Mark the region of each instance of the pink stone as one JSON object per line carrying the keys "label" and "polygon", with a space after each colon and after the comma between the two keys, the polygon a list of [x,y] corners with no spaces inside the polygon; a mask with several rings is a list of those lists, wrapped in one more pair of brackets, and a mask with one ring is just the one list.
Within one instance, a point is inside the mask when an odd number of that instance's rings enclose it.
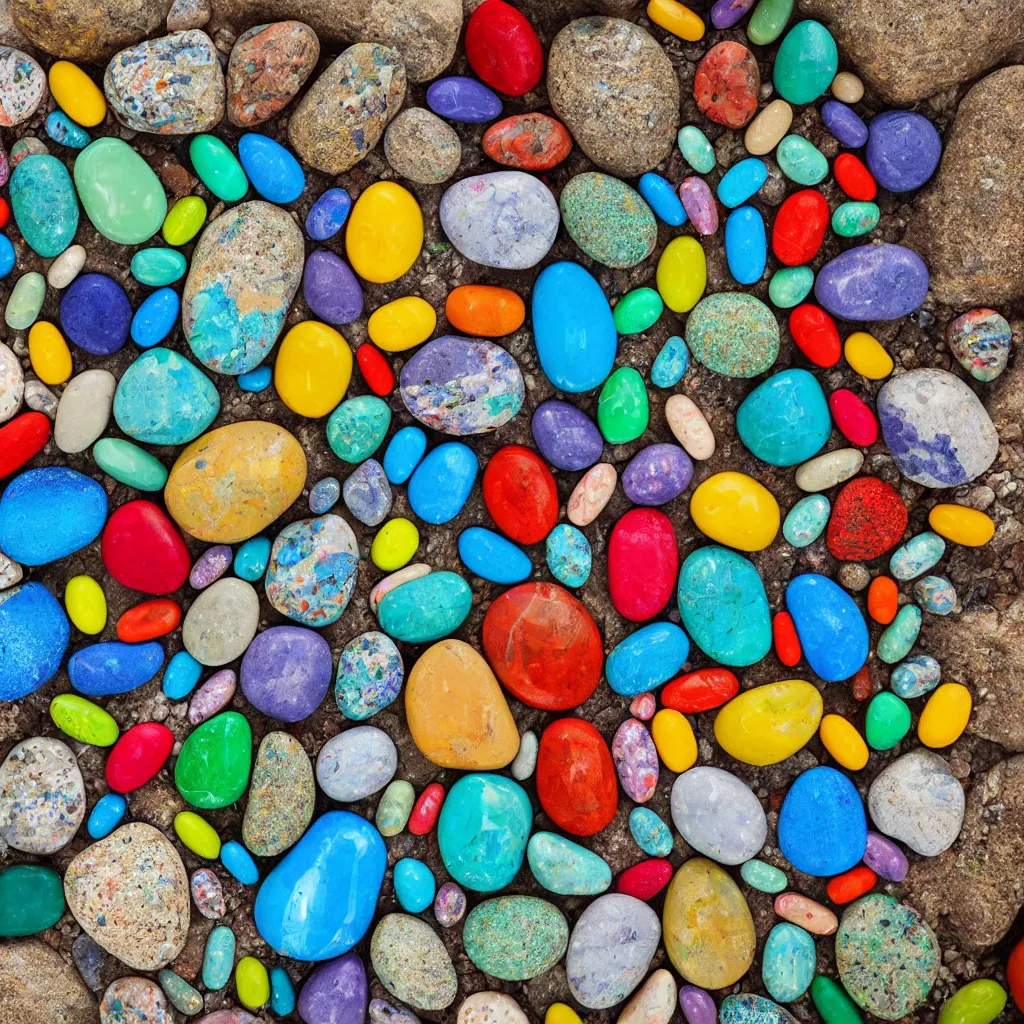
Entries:
{"label": "pink stone", "polygon": [[579,527],[586,526],[596,518],[607,504],[614,492],[617,479],[617,472],[614,466],[608,463],[601,463],[594,466],[580,479],[570,497],[567,509],[567,516],[572,523]]}
{"label": "pink stone", "polygon": [[679,187],[679,196],[685,210],[694,228],[702,235],[713,235],[718,230],[719,222],[718,212],[715,200],[710,188],[702,178],[693,176],[684,180]]}
{"label": "pink stone", "polygon": [[188,716],[190,723],[197,725],[207,720],[230,703],[236,690],[237,678],[233,669],[222,669],[213,675],[196,691],[189,705]]}
{"label": "pink stone", "polygon": [[779,895],[776,899],[774,905],[775,912],[785,920],[797,925],[816,935],[829,935],[834,933],[838,926],[838,921],[834,913],[826,907],[807,897],[793,892],[788,892]]}
{"label": "pink stone", "polygon": [[621,724],[614,737],[612,747],[612,757],[622,788],[631,799],[638,803],[644,803],[654,795],[659,775],[659,762],[656,748],[652,738],[646,727],[635,719],[629,719]]}
{"label": "pink stone", "polygon": [[654,715],[657,709],[656,699],[652,693],[648,692],[644,692],[636,695],[631,702],[629,710],[633,717],[642,721],[649,721]]}

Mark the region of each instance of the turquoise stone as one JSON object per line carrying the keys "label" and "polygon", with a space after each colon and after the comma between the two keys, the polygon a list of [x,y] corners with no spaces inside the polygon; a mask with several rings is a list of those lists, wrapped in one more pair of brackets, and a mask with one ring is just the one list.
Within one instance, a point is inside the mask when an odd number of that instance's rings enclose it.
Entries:
{"label": "turquoise stone", "polygon": [[651,369],[651,380],[658,388],[673,388],[684,376],[690,364],[690,353],[685,341],[681,336],[672,336],[667,340],[655,359]]}
{"label": "turquoise stone", "polygon": [[239,548],[234,557],[233,568],[236,575],[242,579],[251,582],[261,579],[266,572],[271,550],[271,541],[265,537],[256,537],[244,542]]}
{"label": "turquoise stone", "polygon": [[754,565],[736,552],[717,546],[708,546],[691,553],[681,567],[678,583],[677,600],[684,626],[694,642],[712,660],[731,667],[744,667],[758,661],[767,654],[771,646],[772,633],[768,602],[762,581]]}
{"label": "turquoise stone", "polygon": [[262,366],[242,374],[237,377],[238,386],[244,391],[256,393],[266,390],[270,385],[272,380],[272,369],[267,366]]}
{"label": "turquoise stone", "polygon": [[[545,973],[558,963],[566,949],[569,935],[568,925],[560,910],[548,901],[532,896],[511,895],[485,901],[472,909],[466,919],[463,931],[463,943],[467,956],[485,974],[507,981],[525,981]],[[511,936],[516,936],[516,941],[509,941]]]}
{"label": "turquoise stone", "polygon": [[454,880],[465,888],[481,892],[497,891],[510,884],[522,865],[533,818],[533,812],[528,795],[517,783],[503,776],[476,773],[464,776],[452,786],[442,808],[437,827],[438,844],[445,867]]}
{"label": "turquoise stone", "polygon": [[296,1001],[294,987],[287,972],[281,965],[274,967],[270,973],[271,997],[271,1008],[274,1014],[280,1017],[286,1016],[293,1012]]}
{"label": "turquoise stone", "polygon": [[527,857],[530,869],[539,884],[549,891],[561,895],[594,895],[604,892],[611,885],[612,875],[610,866],[602,857],[580,845],[554,833],[537,831],[530,839],[527,849]]}
{"label": "turquoise stone", "polygon": [[133,255],[131,262],[131,274],[142,284],[154,287],[163,287],[171,284],[183,277],[187,268],[187,261],[183,254],[174,249],[157,247],[140,250]]}
{"label": "turquoise stone", "polygon": [[552,575],[565,586],[571,588],[579,588],[585,584],[591,572],[592,564],[591,546],[582,532],[574,526],[565,523],[556,525],[546,539],[546,560]]}
{"label": "turquoise stone", "polygon": [[838,70],[838,51],[835,41],[829,31],[821,23],[811,20],[806,20],[796,24],[785,36],[776,54],[773,73],[773,79],[776,90],[784,99],[793,104],[811,103],[827,91]]}
{"label": "turquoise stone", "polygon": [[795,368],[776,373],[761,384],[741,403],[736,415],[736,426],[741,440],[751,453],[763,461],[776,466],[794,466],[814,456],[826,443],[831,432],[831,419],[826,398],[816,378],[806,370]]}
{"label": "turquoise stone", "polygon": [[91,140],[90,134],[78,125],[62,111],[54,110],[47,117],[45,124],[46,134],[54,141],[69,148],[79,150],[87,146]]}
{"label": "turquoise stone", "polygon": [[385,594],[378,606],[378,620],[382,630],[395,639],[408,643],[428,643],[438,640],[454,631],[465,621],[472,607],[472,591],[462,576],[448,572],[435,572],[403,584]]}
{"label": "turquoise stone", "polygon": [[205,987],[212,991],[219,991],[227,985],[233,971],[236,942],[234,934],[229,927],[220,924],[211,931],[206,944],[202,967],[202,980]]}
{"label": "turquoise stone", "polygon": [[161,490],[166,482],[168,475],[168,471],[161,462],[152,455],[131,442],[118,438],[103,438],[96,442],[92,450],[93,457],[99,467],[108,475],[122,483],[142,491],[153,492]]}
{"label": "turquoise stone", "polygon": [[912,579],[926,572],[937,564],[945,554],[945,542],[941,536],[930,531],[917,535],[898,548],[891,557],[889,567],[892,574],[897,580],[904,581]]}
{"label": "turquoise stone", "polygon": [[773,894],[784,891],[789,883],[784,871],[755,858],[742,863],[740,870],[741,877],[750,886],[760,891]]}
{"label": "turquoise stone", "polygon": [[160,986],[174,1007],[187,1016],[194,1016],[202,1010],[204,1005],[201,994],[176,973],[168,969],[159,970],[158,978]]}
{"label": "turquoise stone", "polygon": [[87,831],[92,839],[102,839],[111,832],[120,824],[127,810],[127,803],[122,795],[114,793],[107,793],[98,800],[90,813],[87,823]]}
{"label": "turquoise stone", "polygon": [[787,514],[783,524],[783,534],[786,541],[794,547],[803,548],[814,542],[824,530],[828,521],[831,507],[828,498],[821,494],[813,494],[800,499]]}
{"label": "turquoise stone", "polygon": [[700,174],[708,174],[716,167],[716,159],[714,149],[704,133],[696,125],[687,125],[680,129],[677,136],[678,147],[684,158],[691,167]]}
{"label": "turquoise stone", "polygon": [[465,566],[475,575],[489,581],[506,585],[523,581],[529,577],[533,570],[533,565],[528,555],[515,544],[493,531],[482,527],[470,527],[460,534],[458,542],[459,556]]}
{"label": "turquoise stone", "polygon": [[887,664],[894,664],[904,659],[910,652],[920,632],[922,623],[922,611],[917,605],[906,605],[900,609],[892,623],[886,627],[878,641],[877,652],[879,659]]}
{"label": "turquoise stone", "polygon": [[752,993],[741,993],[725,997],[720,1006],[717,1019],[719,1024],[794,1024],[795,1018],[785,1009],[768,998]]}
{"label": "turquoise stone", "polygon": [[336,455],[345,462],[358,464],[372,456],[384,439],[391,421],[391,410],[383,400],[370,394],[343,401],[330,416],[326,429],[328,443]]}
{"label": "turquoise stone", "polygon": [[420,860],[413,858],[402,858],[394,865],[393,876],[395,895],[402,909],[411,914],[419,914],[432,905],[436,890],[436,882],[433,874],[428,866]]}
{"label": "turquoise stone", "polygon": [[666,857],[671,853],[674,844],[671,832],[663,820],[653,811],[645,807],[636,807],[631,812],[629,818],[629,827],[633,839],[644,852],[653,857]]}
{"label": "turquoise stone", "polygon": [[10,197],[13,216],[27,244],[39,255],[45,258],[52,258],[63,252],[73,241],[79,223],[79,207],[71,177],[63,163],[55,157],[48,154],[33,154],[24,158],[15,168],[10,180]]}
{"label": "turquoise stone", "polygon": [[804,995],[813,980],[817,963],[815,944],[812,936],[802,928],[790,923],[780,923],[771,930],[766,941],[762,959],[762,980],[771,997],[781,1003],[792,1002]]}
{"label": "turquoise stone", "polygon": [[772,276],[769,283],[769,298],[776,307],[783,308],[791,308],[803,301],[810,292],[814,282],[814,271],[808,266],[780,268]]}
{"label": "turquoise stone", "polygon": [[186,651],[182,651],[175,654],[171,659],[164,673],[162,685],[164,694],[172,701],[180,700],[189,695],[197,684],[202,673],[202,665]]}
{"label": "turquoise stone", "polygon": [[826,157],[809,141],[797,135],[788,135],[780,143],[776,150],[776,159],[781,170],[789,178],[798,184],[809,186],[817,184],[824,180],[828,173],[829,166]]}

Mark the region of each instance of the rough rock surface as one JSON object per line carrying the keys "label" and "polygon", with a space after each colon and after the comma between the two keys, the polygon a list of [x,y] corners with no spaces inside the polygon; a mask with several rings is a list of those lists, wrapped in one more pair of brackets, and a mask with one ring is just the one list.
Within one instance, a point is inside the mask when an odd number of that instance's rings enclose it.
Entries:
{"label": "rough rock surface", "polygon": [[35,938],[0,942],[0,1021],[4,1024],[95,1024],[98,1014],[97,1004],[75,968],[47,944]]}
{"label": "rough rock surface", "polygon": [[97,61],[109,59],[117,51],[150,35],[163,25],[170,6],[170,0],[97,0],[85,4],[77,0],[10,0],[11,14],[17,27],[35,44],[49,53],[72,60]]}

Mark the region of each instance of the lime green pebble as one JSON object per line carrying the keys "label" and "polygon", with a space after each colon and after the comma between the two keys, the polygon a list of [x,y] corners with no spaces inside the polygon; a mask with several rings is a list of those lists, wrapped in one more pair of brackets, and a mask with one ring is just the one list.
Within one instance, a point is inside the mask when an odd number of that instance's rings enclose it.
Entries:
{"label": "lime green pebble", "polygon": [[1003,1010],[1007,1002],[1007,993],[997,982],[987,979],[978,979],[963,986],[951,997],[945,1001],[939,1012],[938,1024],[990,1024]]}
{"label": "lime green pebble", "polygon": [[165,240],[169,245],[176,246],[185,245],[198,234],[206,220],[207,212],[206,202],[200,197],[194,196],[187,196],[178,200],[168,212],[163,224],[162,232]]}
{"label": "lime green pebble", "polygon": [[609,376],[602,389],[598,404],[598,426],[603,437],[611,444],[626,443],[640,437],[647,428],[649,420],[648,398],[643,378],[633,367],[620,367]]}
{"label": "lime green pebble", "polygon": [[862,1017],[854,1002],[841,986],[828,977],[819,975],[812,982],[810,993],[815,1006],[826,1024],[861,1024]]}
{"label": "lime green pebble", "polygon": [[635,334],[646,330],[658,320],[664,309],[664,303],[659,293],[650,287],[640,287],[629,292],[621,298],[614,308],[613,316],[617,332],[621,335]]}
{"label": "lime green pebble", "polygon": [[419,545],[419,533],[415,525],[407,519],[399,517],[388,521],[378,532],[371,545],[371,559],[378,568],[388,572],[396,571],[406,565],[414,556]]}
{"label": "lime green pebble", "polygon": [[794,0],[760,0],[748,24],[747,31],[749,40],[756,45],[767,45],[773,42],[780,36],[792,13],[794,6]]}
{"label": "lime green pebble", "polygon": [[94,460],[103,472],[120,482],[142,491],[153,492],[162,490],[168,477],[168,471],[161,462],[152,455],[131,442],[116,438],[104,438],[96,442],[92,452]]}
{"label": "lime green pebble", "polygon": [[874,202],[863,201],[845,202],[837,208],[833,214],[831,223],[834,231],[842,237],[858,237],[868,233],[876,227],[880,218],[880,209]]}
{"label": "lime green pebble", "polygon": [[827,159],[813,144],[800,136],[790,134],[785,137],[776,149],[776,159],[780,168],[787,177],[798,184],[807,185],[816,185],[827,176],[829,167]]}
{"label": "lime green pebble", "polygon": [[799,266],[782,268],[774,273],[769,283],[769,298],[776,307],[783,308],[792,308],[802,302],[810,292],[814,282],[814,272],[809,266]]}
{"label": "lime green pebble", "polygon": [[75,627],[85,634],[94,635],[101,633],[106,625],[107,617],[107,606],[104,592],[96,580],[86,575],[78,575],[69,580],[65,589],[65,604],[68,615]]}
{"label": "lime green pebble", "polygon": [[58,695],[52,699],[49,710],[52,719],[59,729],[72,738],[80,742],[103,747],[111,746],[118,739],[119,729],[114,718],[102,708],[81,696],[71,693]]}
{"label": "lime green pebble", "polygon": [[912,716],[908,705],[894,693],[883,691],[873,697],[868,707],[865,720],[865,735],[868,745],[874,750],[888,750],[895,746],[905,737],[911,726]]}
{"label": "lime green pebble", "polygon": [[196,855],[211,860],[216,859],[220,854],[221,842],[216,830],[204,819],[193,811],[181,811],[174,818],[174,830],[183,844]]}
{"label": "lime green pebble", "polygon": [[236,987],[239,1000],[248,1010],[257,1010],[266,1004],[270,997],[270,986],[268,973],[261,962],[252,957],[243,957],[237,964],[235,974]]}
{"label": "lime green pebble", "polygon": [[220,199],[229,202],[240,200],[248,191],[248,180],[241,164],[226,144],[220,138],[207,134],[201,134],[194,137],[190,144],[189,152],[195,171],[209,190]]}

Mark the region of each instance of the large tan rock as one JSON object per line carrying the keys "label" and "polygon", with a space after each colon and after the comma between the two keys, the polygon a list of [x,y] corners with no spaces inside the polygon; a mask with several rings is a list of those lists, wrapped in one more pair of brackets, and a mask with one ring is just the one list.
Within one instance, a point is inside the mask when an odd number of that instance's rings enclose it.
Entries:
{"label": "large tan rock", "polygon": [[72,60],[95,61],[107,60],[121,49],[136,43],[153,33],[164,24],[172,0],[10,0],[10,11],[16,25],[27,38],[42,49],[56,56]]}
{"label": "large tan rock", "polygon": [[0,942],[0,1024],[95,1024],[98,1018],[97,1004],[76,970],[49,946],[34,937],[20,940]]}

